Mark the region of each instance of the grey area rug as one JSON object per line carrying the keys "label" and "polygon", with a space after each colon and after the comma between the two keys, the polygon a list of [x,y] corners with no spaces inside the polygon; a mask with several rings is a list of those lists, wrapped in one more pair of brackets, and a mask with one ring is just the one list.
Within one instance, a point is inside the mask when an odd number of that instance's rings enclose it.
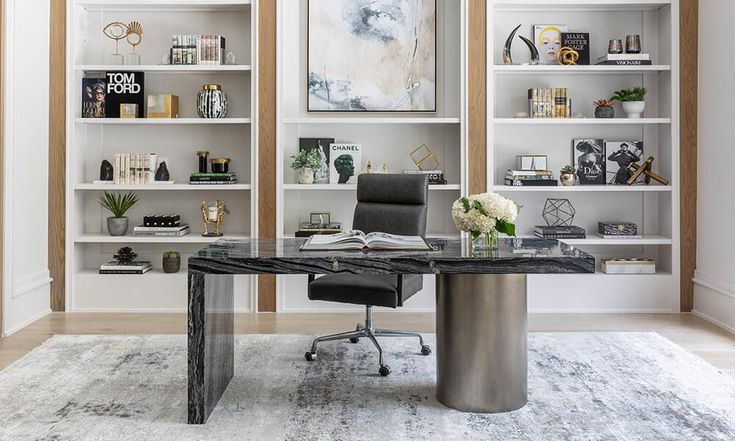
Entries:
{"label": "grey area rug", "polygon": [[434,397],[435,358],[417,355],[417,343],[407,339],[392,339],[384,342],[392,372],[386,379],[376,375],[377,356],[368,342],[324,344],[318,362],[308,363],[302,357],[311,340],[308,336],[249,335],[237,336],[235,377],[206,426],[186,426],[186,336],[56,336],[0,373],[0,440],[271,440],[439,439],[444,440],[735,440],[735,380],[655,333],[532,333],[529,338],[529,404],[521,410],[501,415],[466,414],[444,408]]}

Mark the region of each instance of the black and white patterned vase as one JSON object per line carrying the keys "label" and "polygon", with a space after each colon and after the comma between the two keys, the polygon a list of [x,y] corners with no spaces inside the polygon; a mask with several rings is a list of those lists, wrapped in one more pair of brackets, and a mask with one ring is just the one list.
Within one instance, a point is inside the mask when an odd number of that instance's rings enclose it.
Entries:
{"label": "black and white patterned vase", "polygon": [[211,119],[214,118],[226,118],[228,107],[227,96],[222,90],[221,86],[216,84],[208,84],[203,86],[202,90],[197,93],[197,110],[199,117]]}

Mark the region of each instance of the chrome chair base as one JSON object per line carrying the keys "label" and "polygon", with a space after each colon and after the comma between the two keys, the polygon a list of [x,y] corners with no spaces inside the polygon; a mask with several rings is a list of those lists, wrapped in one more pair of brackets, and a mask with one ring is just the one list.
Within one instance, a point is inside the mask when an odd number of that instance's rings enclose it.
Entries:
{"label": "chrome chair base", "polygon": [[323,342],[344,340],[348,340],[352,343],[357,343],[360,338],[368,338],[378,350],[379,356],[379,374],[382,376],[387,376],[391,373],[388,366],[384,361],[383,351],[377,340],[378,337],[413,337],[418,338],[421,346],[421,354],[427,356],[431,354],[431,350],[429,346],[424,343],[423,337],[419,333],[375,328],[372,315],[372,306],[367,306],[365,323],[357,325],[355,331],[346,332],[317,337],[313,342],[310,351],[305,353],[305,359],[308,361],[313,361],[317,359],[317,345]]}

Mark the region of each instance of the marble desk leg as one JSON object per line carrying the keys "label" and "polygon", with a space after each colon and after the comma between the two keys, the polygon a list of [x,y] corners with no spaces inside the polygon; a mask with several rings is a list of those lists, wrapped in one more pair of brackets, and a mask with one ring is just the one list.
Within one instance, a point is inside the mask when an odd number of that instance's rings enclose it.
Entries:
{"label": "marble desk leg", "polygon": [[526,276],[514,274],[470,274],[466,275],[437,275],[436,317],[437,335],[436,353],[437,357],[437,398],[443,404],[454,409],[467,412],[495,413],[512,411],[523,407],[527,401],[527,305]]}
{"label": "marble desk leg", "polygon": [[234,275],[224,275],[206,274],[190,269],[188,276],[188,424],[204,424],[227,387],[234,373]]}

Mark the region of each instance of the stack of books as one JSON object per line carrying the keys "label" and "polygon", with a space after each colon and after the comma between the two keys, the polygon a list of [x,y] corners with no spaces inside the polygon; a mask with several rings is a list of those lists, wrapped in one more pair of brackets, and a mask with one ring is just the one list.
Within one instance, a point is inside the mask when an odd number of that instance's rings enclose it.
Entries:
{"label": "stack of books", "polygon": [[544,239],[586,239],[586,233],[583,228],[576,226],[535,226],[534,233],[536,237]]}
{"label": "stack of books", "polygon": [[534,88],[528,90],[528,113],[531,118],[569,118],[572,114],[572,101],[567,88]]}
{"label": "stack of books", "polygon": [[170,50],[170,59],[172,65],[220,65],[225,64],[225,38],[220,35],[172,35],[172,46]]}
{"label": "stack of books", "polygon": [[312,224],[307,222],[300,224],[299,229],[295,233],[295,237],[308,237],[319,234],[334,234],[342,232],[342,228],[341,223],[337,222],[324,225],[318,224]]}
{"label": "stack of books", "polygon": [[547,170],[508,170],[506,174],[504,184],[510,186],[557,186],[558,182],[554,177],[552,172]]}
{"label": "stack of books", "polygon": [[238,182],[235,173],[198,173],[192,173],[190,179],[190,184],[195,185],[206,185],[229,184],[235,184]]}
{"label": "stack of books", "polygon": [[154,183],[155,169],[158,155],[149,153],[116,153],[113,157],[113,184],[118,185],[141,185]]}
{"label": "stack of books", "polygon": [[125,264],[115,261],[111,261],[101,265],[99,269],[99,274],[144,274],[152,269],[151,261],[135,261]]}
{"label": "stack of books", "polygon": [[644,53],[633,54],[627,53],[622,54],[607,54],[598,58],[597,63],[599,65],[613,65],[628,66],[651,65],[652,63],[650,58],[650,54]]}
{"label": "stack of books", "polygon": [[190,232],[189,224],[183,223],[181,225],[168,227],[162,226],[148,226],[140,225],[133,228],[133,236],[144,237],[182,237],[188,235]]}
{"label": "stack of books", "polygon": [[429,179],[429,185],[446,185],[447,181],[442,170],[414,170],[404,169],[403,172],[405,174],[424,174],[428,175]]}

